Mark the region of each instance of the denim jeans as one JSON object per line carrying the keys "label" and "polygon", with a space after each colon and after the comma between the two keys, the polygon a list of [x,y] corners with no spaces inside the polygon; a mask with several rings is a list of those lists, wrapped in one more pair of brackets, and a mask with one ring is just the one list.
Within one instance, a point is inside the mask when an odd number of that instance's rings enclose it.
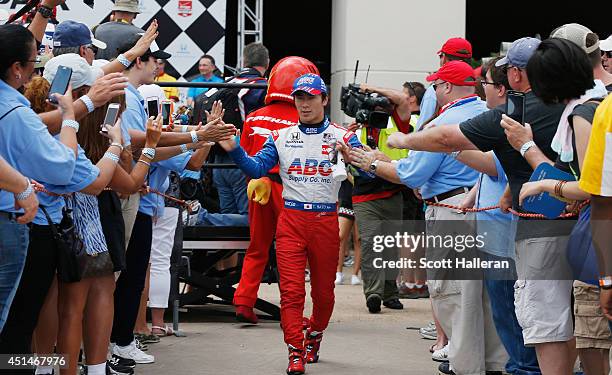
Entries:
{"label": "denim jeans", "polygon": [[[218,191],[220,204],[220,213],[225,214],[233,214],[248,215],[248,206],[247,185],[245,176],[239,168],[233,169],[213,169],[213,182]],[[233,163],[233,161],[227,153],[222,155],[217,155],[215,159],[215,163]]]}
{"label": "denim jeans", "polygon": [[5,323],[22,274],[26,259],[28,243],[29,242],[28,227],[17,223],[11,214],[0,212],[0,333]]}
{"label": "denim jeans", "polygon": [[485,279],[485,284],[490,300],[493,319],[498,335],[504,346],[510,358],[506,366],[506,372],[510,374],[521,375],[541,375],[537,359],[534,347],[525,347],[523,342],[522,329],[518,322],[515,312],[514,301],[514,280],[499,280]]}
{"label": "denim jeans", "polygon": [[230,214],[210,213],[205,208],[201,208],[198,214],[198,218],[196,226],[240,226],[249,227],[248,217],[247,213],[243,215],[237,214]]}

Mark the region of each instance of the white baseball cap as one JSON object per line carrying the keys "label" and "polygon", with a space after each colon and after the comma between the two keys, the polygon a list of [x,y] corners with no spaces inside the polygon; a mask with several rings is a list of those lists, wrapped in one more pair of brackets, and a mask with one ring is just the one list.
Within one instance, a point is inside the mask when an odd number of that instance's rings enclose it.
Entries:
{"label": "white baseball cap", "polygon": [[64,54],[52,58],[45,64],[43,76],[47,81],[51,83],[55,77],[59,66],[65,66],[72,69],[72,74],[70,82],[73,90],[85,86],[91,86],[97,78],[103,74],[102,70],[96,67],[90,66],[84,58],[76,54],[70,53],[72,54]]}
{"label": "white baseball cap", "polygon": [[606,51],[604,52],[612,51],[612,36],[611,34],[608,38],[602,41],[601,40],[599,46],[601,50],[602,51]]}

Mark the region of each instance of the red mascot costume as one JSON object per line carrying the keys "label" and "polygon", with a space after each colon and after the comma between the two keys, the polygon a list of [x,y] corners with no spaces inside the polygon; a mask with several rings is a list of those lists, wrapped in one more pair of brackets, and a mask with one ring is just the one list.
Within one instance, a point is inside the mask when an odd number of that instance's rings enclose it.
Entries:
{"label": "red mascot costume", "polygon": [[[277,166],[271,169],[266,177],[250,180],[248,185],[249,205],[250,243],[243,264],[241,278],[233,300],[236,310],[237,319],[242,322],[257,323],[257,317],[253,311],[260,283],[269,258],[269,250],[276,232],[277,220],[283,207],[282,185]],[[308,60],[300,57],[291,56],[283,58],[272,68],[268,82],[268,88],[265,100],[266,106],[249,114],[244,123],[240,144],[251,157],[261,150],[272,131],[295,125],[299,122],[298,115],[291,92],[294,81],[299,77],[307,73],[319,74],[318,70],[314,64]]]}

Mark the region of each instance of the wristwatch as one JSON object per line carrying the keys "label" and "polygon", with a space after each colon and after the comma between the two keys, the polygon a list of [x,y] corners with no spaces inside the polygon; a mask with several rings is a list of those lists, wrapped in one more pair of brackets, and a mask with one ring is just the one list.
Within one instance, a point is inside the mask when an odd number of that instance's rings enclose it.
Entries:
{"label": "wristwatch", "polygon": [[371,170],[369,171],[375,172],[377,168],[377,165],[379,161],[380,160],[377,160],[373,161],[370,165],[369,169]]}
{"label": "wristwatch", "polygon": [[612,289],[612,276],[603,276],[599,278],[599,285],[601,289],[607,290]]}
{"label": "wristwatch", "polygon": [[52,17],[53,15],[53,9],[43,5],[41,5],[37,10],[37,12],[41,14],[44,18],[48,19]]}

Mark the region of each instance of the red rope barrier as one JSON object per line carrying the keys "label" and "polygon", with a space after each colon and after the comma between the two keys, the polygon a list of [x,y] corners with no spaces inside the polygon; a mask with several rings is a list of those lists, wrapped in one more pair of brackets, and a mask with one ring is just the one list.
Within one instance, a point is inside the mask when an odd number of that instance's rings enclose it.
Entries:
{"label": "red rope barrier", "polygon": [[[425,202],[427,205],[452,209],[458,210],[464,212],[479,212],[491,210],[500,208],[500,205],[480,208],[462,208],[458,206],[449,204],[426,201]],[[577,216],[582,208],[583,208],[591,202],[589,200],[585,200],[578,205],[572,212],[561,214],[556,218],[568,218]],[[518,212],[510,208],[509,212],[516,216],[526,218],[543,219],[547,219],[545,215],[540,214],[528,213],[524,213]]]}

